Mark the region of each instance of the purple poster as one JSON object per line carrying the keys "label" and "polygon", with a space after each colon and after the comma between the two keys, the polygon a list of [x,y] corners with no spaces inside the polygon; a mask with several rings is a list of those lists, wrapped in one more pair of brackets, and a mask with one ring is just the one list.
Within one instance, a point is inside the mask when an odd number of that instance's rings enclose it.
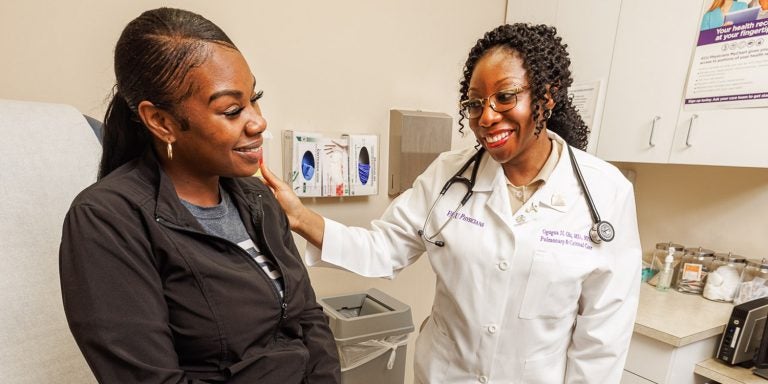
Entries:
{"label": "purple poster", "polygon": [[685,109],[692,110],[727,108],[758,107],[768,106],[768,0],[737,1],[733,0],[706,0],[703,5],[700,29],[694,54],[688,76],[685,95]]}

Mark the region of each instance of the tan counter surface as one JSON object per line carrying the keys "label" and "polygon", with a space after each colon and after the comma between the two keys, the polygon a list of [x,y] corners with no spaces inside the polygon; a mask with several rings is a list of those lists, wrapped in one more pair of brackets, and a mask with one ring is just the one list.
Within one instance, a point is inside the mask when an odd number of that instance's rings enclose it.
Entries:
{"label": "tan counter surface", "polygon": [[[708,300],[699,295],[686,294],[671,290],[664,292],[657,291],[654,287],[642,282],[639,307],[634,329],[635,332],[676,347],[684,346],[691,343],[722,334],[731,314],[733,307],[732,303],[721,303]],[[768,384],[767,380],[753,374],[752,370],[723,363],[713,357],[695,365],[694,372],[699,375],[719,382],[723,384]]]}
{"label": "tan counter surface", "polygon": [[694,369],[694,373],[716,381],[722,384],[767,384],[768,380],[753,374],[751,369],[747,369],[737,366],[730,366],[715,359],[710,359],[696,364]]}
{"label": "tan counter surface", "polygon": [[699,295],[680,293],[672,289],[665,292],[658,291],[652,286],[646,283],[641,283],[640,302],[634,328],[634,332],[674,346],[679,347],[714,336],[721,334],[730,317],[733,306],[731,303],[722,303],[708,300]]}

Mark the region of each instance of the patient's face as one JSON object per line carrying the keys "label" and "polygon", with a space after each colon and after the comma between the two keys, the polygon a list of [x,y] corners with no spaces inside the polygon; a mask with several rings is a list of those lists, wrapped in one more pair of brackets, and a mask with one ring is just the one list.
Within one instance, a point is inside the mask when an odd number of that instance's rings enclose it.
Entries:
{"label": "patient's face", "polygon": [[244,58],[238,51],[215,44],[211,44],[212,54],[203,64],[190,72],[184,87],[192,85],[193,94],[178,105],[178,111],[187,120],[189,129],[185,130],[177,129],[175,133],[176,141],[173,146],[173,160],[167,164],[173,168],[174,173],[201,180],[219,176],[232,177],[250,176],[257,172],[262,156],[263,133],[266,128],[266,122],[262,116],[257,100],[259,96],[255,90],[255,80]]}

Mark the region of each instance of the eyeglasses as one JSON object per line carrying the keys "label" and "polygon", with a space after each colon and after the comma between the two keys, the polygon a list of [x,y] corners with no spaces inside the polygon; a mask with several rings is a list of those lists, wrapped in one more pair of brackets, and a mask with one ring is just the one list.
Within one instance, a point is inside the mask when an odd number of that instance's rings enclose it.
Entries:
{"label": "eyeglasses", "polygon": [[508,111],[515,107],[517,103],[517,95],[530,87],[526,86],[523,86],[514,89],[502,90],[492,94],[485,98],[481,98],[469,99],[461,102],[460,105],[462,111],[465,116],[471,119],[479,118],[482,114],[485,107],[486,101],[490,105],[491,109],[500,113]]}

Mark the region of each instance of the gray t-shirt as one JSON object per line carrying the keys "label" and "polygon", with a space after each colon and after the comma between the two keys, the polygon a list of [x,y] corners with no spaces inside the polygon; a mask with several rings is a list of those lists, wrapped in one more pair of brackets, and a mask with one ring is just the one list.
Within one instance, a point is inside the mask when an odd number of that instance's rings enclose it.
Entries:
{"label": "gray t-shirt", "polygon": [[236,244],[249,253],[265,273],[270,277],[282,298],[284,294],[284,282],[281,274],[275,263],[262,253],[248,234],[236,208],[230,196],[224,189],[220,189],[221,201],[218,205],[211,207],[201,207],[180,199],[182,203],[198,221],[209,234],[228,240]]}

